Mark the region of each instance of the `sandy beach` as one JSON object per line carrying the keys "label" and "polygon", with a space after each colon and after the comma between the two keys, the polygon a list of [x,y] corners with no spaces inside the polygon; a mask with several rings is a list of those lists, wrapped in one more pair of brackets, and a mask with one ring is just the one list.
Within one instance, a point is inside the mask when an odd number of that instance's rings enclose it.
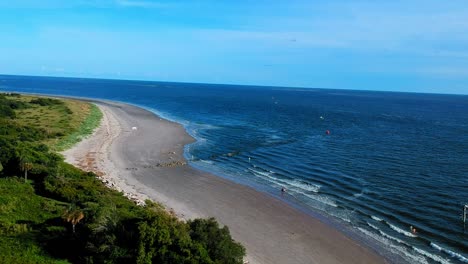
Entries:
{"label": "sandy beach", "polygon": [[165,120],[146,110],[133,106],[113,102],[95,101],[104,114],[101,125],[92,136],[84,140],[71,149],[63,153],[67,161],[85,170],[96,172],[108,186],[122,191],[131,199],[139,203],[148,198],[161,203],[180,217],[187,220],[196,217],[215,217],[220,223],[228,226],[234,239],[242,243],[247,249],[247,261],[253,263],[386,263],[383,258],[326,224],[292,207],[284,202],[250,188],[193,168],[187,164],[183,157],[183,146],[193,141],[181,125]]}

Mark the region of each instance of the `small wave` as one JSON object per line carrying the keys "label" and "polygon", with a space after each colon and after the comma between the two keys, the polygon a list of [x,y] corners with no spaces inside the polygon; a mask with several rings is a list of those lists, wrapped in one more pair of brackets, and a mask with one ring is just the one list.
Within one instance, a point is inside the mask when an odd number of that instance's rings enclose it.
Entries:
{"label": "small wave", "polygon": [[[337,208],[335,207],[339,207],[338,206],[335,201],[330,198],[326,196],[315,195],[315,200],[319,200],[318,201],[328,205]],[[311,195],[306,195],[309,197],[311,197]]]}
{"label": "small wave", "polygon": [[368,226],[369,226],[376,230],[380,231],[380,228],[376,227],[376,226],[371,224],[368,222],[366,222]]}
{"label": "small wave", "polygon": [[323,196],[311,194],[309,192],[318,193],[321,187],[320,185],[311,184],[302,182],[298,180],[294,180],[280,179],[271,175],[275,173],[265,170],[260,172],[261,167],[255,166],[256,169],[248,168],[254,175],[262,177],[266,177],[271,182],[278,185],[286,186],[287,189],[291,189],[291,191],[296,193],[301,194],[318,202],[334,207],[338,207],[335,201],[330,198],[326,196]]}
{"label": "small wave", "polygon": [[315,201],[334,207],[338,207],[335,201],[329,198],[329,197],[312,194],[310,192],[318,193],[321,186],[317,185],[309,184],[305,184],[300,182],[296,180],[290,181],[292,180],[285,180],[281,179],[271,176],[272,172],[263,172],[249,168],[247,168],[257,176],[261,175],[265,177],[275,184],[285,186],[291,191],[289,192],[300,194],[305,196]]}
{"label": "small wave", "polygon": [[447,249],[443,248],[440,246],[432,242],[429,244],[434,248],[451,256],[452,257],[457,259],[465,263],[468,263],[468,258],[467,258],[460,254]]}
{"label": "small wave", "polygon": [[343,210],[333,210],[334,212],[329,211],[328,213],[333,216],[342,220],[348,223],[352,224],[351,218],[353,218],[353,211],[350,211],[345,209]]}
{"label": "small wave", "polygon": [[[257,174],[268,177],[273,173],[268,172],[264,172],[256,170],[249,168],[247,168],[255,174]],[[256,165],[255,167],[257,167]]]}
{"label": "small wave", "polygon": [[314,184],[306,183],[305,183],[299,180],[294,180],[292,181],[287,181],[289,185],[299,188],[304,190],[313,192],[318,193],[321,187],[322,186]]}
{"label": "small wave", "polygon": [[311,199],[324,204],[337,208],[335,207],[339,207],[338,206],[335,201],[330,198],[326,196],[313,194],[309,194],[301,191],[296,191],[296,192],[306,196],[306,197],[311,198]]}
{"label": "small wave", "polygon": [[362,193],[357,193],[353,194],[353,197],[357,198],[361,197],[364,193],[360,192]]}
{"label": "small wave", "polygon": [[371,218],[376,221],[379,221],[380,222],[384,220],[380,218],[375,216],[371,215]]}
{"label": "small wave", "polygon": [[211,130],[216,129],[220,129],[221,127],[214,125],[209,124],[205,124],[197,123],[198,124],[194,124],[192,125],[198,128],[196,129]]}
{"label": "small wave", "polygon": [[413,250],[414,250],[420,254],[437,262],[444,264],[448,264],[452,263],[450,261],[439,256],[434,254],[432,254],[424,250],[417,248],[413,246]]}
{"label": "small wave", "polygon": [[402,247],[397,245],[395,245],[388,239],[363,228],[359,227],[357,229],[366,235],[388,246],[388,249],[393,253],[397,255],[401,256],[411,263],[415,263],[428,264],[427,260],[423,256],[419,256],[412,254]]}
{"label": "small wave", "polygon": [[272,137],[269,137],[273,140],[283,139],[282,138],[282,137],[278,135],[274,135],[276,134],[270,136]]}
{"label": "small wave", "polygon": [[391,229],[392,229],[399,233],[409,237],[418,237],[410,232],[404,230],[389,223],[387,223]]}
{"label": "small wave", "polygon": [[392,240],[399,243],[404,245],[409,246],[407,243],[402,240],[399,239],[387,234],[387,233],[384,232],[379,228],[378,227],[367,222],[368,225],[379,232],[382,236],[390,240]]}
{"label": "small wave", "polygon": [[[265,180],[267,180],[271,183],[282,186],[287,185],[288,185],[288,182],[286,180],[280,179],[276,177],[270,176],[275,173],[267,171],[262,171],[251,169],[253,168],[248,168],[248,170],[252,172],[254,175],[259,177]],[[255,165],[254,166],[253,164],[254,168],[258,168],[260,169],[262,168]]]}
{"label": "small wave", "polygon": [[349,218],[345,217],[339,217],[341,216],[333,215],[348,223],[352,223],[352,222]]}

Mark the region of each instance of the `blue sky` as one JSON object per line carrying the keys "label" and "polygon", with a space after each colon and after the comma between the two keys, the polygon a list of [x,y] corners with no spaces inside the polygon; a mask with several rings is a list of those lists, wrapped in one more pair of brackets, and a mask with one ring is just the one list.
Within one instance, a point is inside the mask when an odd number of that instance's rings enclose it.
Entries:
{"label": "blue sky", "polygon": [[450,93],[468,94],[468,5],[465,0],[436,1],[432,0],[380,1],[374,0],[286,1],[262,0],[212,1],[86,0],[68,1],[50,0],[10,1],[0,0],[0,74],[15,74],[151,80],[164,81],[245,84],[330,88]]}

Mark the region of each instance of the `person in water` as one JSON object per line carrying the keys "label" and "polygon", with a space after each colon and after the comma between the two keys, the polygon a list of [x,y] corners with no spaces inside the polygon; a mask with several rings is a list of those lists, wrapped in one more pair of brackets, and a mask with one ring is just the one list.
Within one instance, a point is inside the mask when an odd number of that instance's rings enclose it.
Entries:
{"label": "person in water", "polygon": [[282,194],[283,194],[287,191],[286,190],[283,186],[281,189]]}

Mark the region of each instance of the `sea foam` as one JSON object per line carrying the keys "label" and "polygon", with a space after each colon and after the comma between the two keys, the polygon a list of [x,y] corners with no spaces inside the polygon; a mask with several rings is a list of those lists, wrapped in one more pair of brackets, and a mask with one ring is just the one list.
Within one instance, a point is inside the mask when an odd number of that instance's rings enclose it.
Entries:
{"label": "sea foam", "polygon": [[291,186],[293,186],[304,190],[309,191],[316,193],[318,193],[321,187],[320,185],[305,183],[304,183],[299,180],[295,180],[291,181],[287,181],[287,183]]}
{"label": "sea foam", "polygon": [[390,240],[375,233],[360,227],[356,228],[366,235],[387,246],[388,249],[393,253],[397,255],[401,256],[409,262],[412,263],[428,264],[428,262],[424,256],[416,255],[413,254],[407,251],[403,246],[395,245]]}
{"label": "sea foam", "polygon": [[449,255],[454,258],[459,259],[457,260],[461,261],[465,263],[468,263],[468,258],[460,254],[450,250],[444,248],[432,242],[429,244],[434,248]]}
{"label": "sea foam", "polygon": [[434,254],[432,254],[426,251],[413,246],[413,250],[414,250],[420,254],[437,262],[444,264],[448,264],[453,263],[448,260],[444,258]]}
{"label": "sea foam", "polygon": [[389,223],[387,223],[391,229],[392,229],[399,233],[409,237],[418,237],[414,234],[413,234],[410,232],[404,230]]}
{"label": "sea foam", "polygon": [[404,245],[409,246],[407,243],[400,239],[394,237],[384,232],[379,228],[378,227],[367,222],[368,225],[379,232],[382,236],[390,240],[392,240],[399,243]]}

